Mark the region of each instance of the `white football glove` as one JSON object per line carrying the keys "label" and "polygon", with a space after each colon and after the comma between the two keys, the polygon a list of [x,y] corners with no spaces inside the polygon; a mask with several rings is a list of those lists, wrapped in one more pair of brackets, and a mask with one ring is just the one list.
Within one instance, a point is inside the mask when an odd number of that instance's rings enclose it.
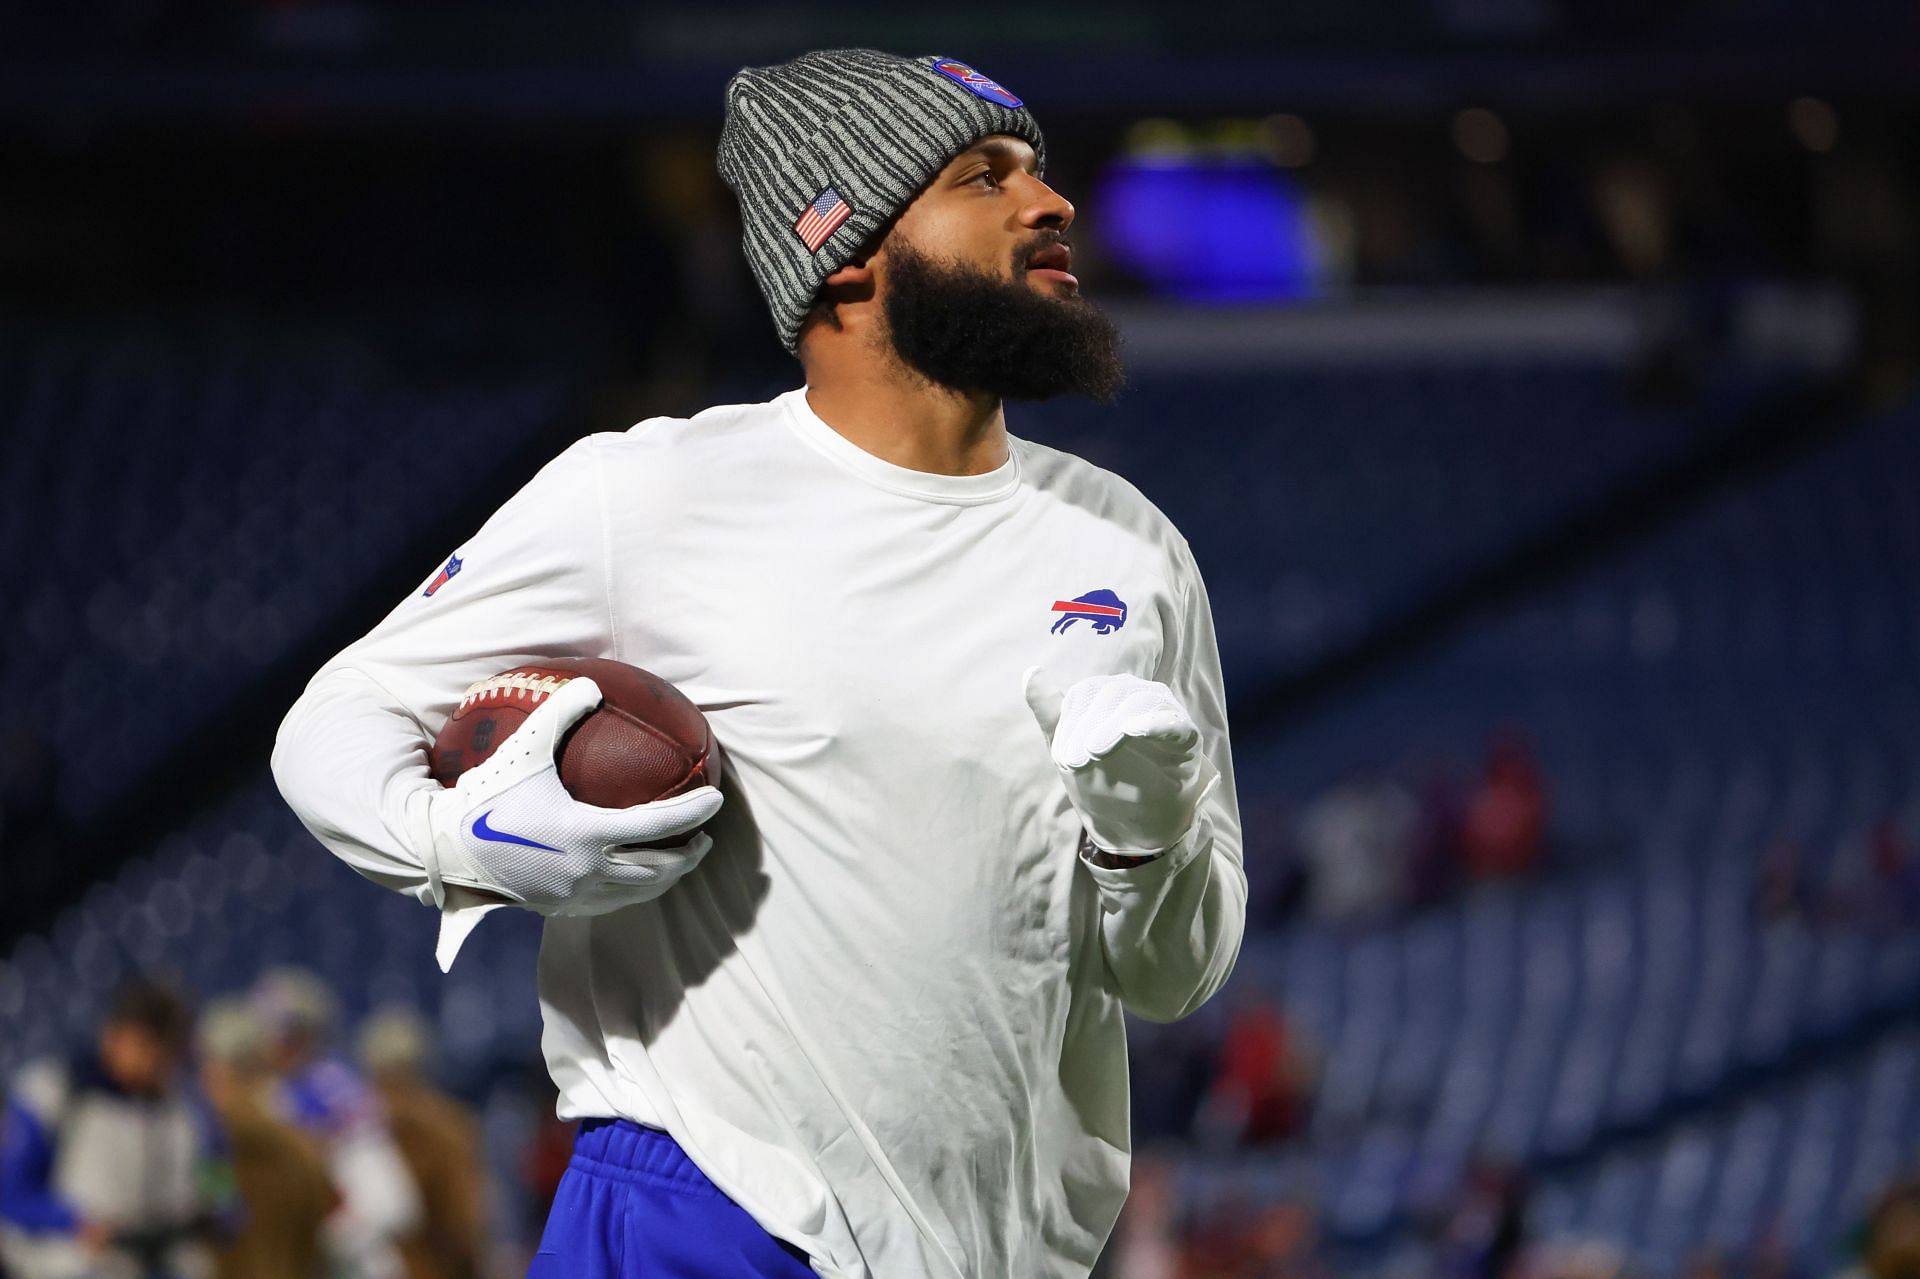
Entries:
{"label": "white football glove", "polygon": [[1199,729],[1168,686],[1126,674],[1092,676],[1078,680],[1064,692],[1041,670],[1030,667],[1023,678],[1027,702],[1046,736],[1069,797],[1095,847],[1118,856],[1138,858],[1161,854],[1180,842],[1192,828],[1201,804],[1220,777],[1200,748]]}
{"label": "white football glove", "polygon": [[[576,676],[548,695],[485,761],[461,775],[455,787],[424,791],[424,859],[434,900],[449,911],[500,904],[500,897],[543,915],[597,915],[660,896],[697,865],[713,845],[709,836],[695,831],[721,808],[721,792],[711,786],[625,809],[600,808],[577,801],[563,788],[556,759],[566,731],[601,703],[602,693],[592,679]],[[444,968],[482,910],[454,930],[443,924],[441,958]],[[626,847],[684,836],[687,841],[666,849]]]}

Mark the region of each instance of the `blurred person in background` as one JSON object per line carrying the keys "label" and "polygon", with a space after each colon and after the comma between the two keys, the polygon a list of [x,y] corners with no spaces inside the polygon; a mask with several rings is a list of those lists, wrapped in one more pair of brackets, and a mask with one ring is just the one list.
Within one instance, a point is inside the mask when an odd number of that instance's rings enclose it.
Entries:
{"label": "blurred person in background", "polygon": [[264,1032],[244,1000],[230,999],[211,1004],[203,1013],[196,1035],[203,1091],[216,1111],[227,1138],[241,1210],[234,1234],[217,1253],[217,1279],[317,1279],[324,1271],[323,1233],[326,1220],[341,1203],[319,1145],[277,1115],[270,1104],[274,1078],[268,1066]]}
{"label": "blurred person in background", "polygon": [[1856,1260],[1840,1273],[1840,1279],[1920,1279],[1920,1180],[1901,1178],[1880,1192],[1864,1219],[1851,1234],[1849,1250]]}
{"label": "blurred person in background", "polygon": [[1530,1246],[1519,1260],[1515,1272],[1516,1279],[1619,1279],[1639,1273],[1631,1269],[1619,1248],[1606,1241],[1586,1239],[1562,1239]]}
{"label": "blurred person in background", "polygon": [[1298,1135],[1304,1123],[1318,1073],[1316,1058],[1275,1001],[1257,996],[1244,999],[1233,1015],[1219,1052],[1216,1075],[1201,1110],[1200,1124],[1212,1146],[1253,1146],[1278,1144]]}
{"label": "blurred person in background", "polygon": [[1462,836],[1468,874],[1479,880],[1516,877],[1529,874],[1539,867],[1544,850],[1549,804],[1546,782],[1526,737],[1513,727],[1499,731],[1490,743],[1482,777],[1468,804]]}
{"label": "blurred person in background", "polygon": [[422,1218],[419,1191],[391,1135],[379,1097],[355,1069],[332,1053],[338,1011],[332,993],[318,977],[303,970],[287,968],[267,972],[256,985],[249,1002],[267,1036],[267,1059],[277,1079],[276,1100],[282,1115],[320,1144],[343,1202],[327,1222],[325,1242],[333,1266],[353,1279],[400,1279],[406,1272],[398,1247],[399,1240],[418,1229]]}
{"label": "blurred person in background", "polygon": [[1235,1189],[1197,1206],[1182,1233],[1179,1279],[1249,1279],[1252,1263],[1252,1234],[1258,1210],[1245,1192]]}
{"label": "blurred person in background", "polygon": [[1319,1230],[1314,1205],[1289,1198],[1260,1203],[1235,1192],[1201,1211],[1185,1234],[1173,1268],[1164,1279],[1331,1279],[1332,1272],[1321,1256]]}
{"label": "blurred person in background", "polygon": [[1525,1252],[1530,1188],[1524,1172],[1501,1162],[1481,1160],[1471,1165],[1458,1195],[1440,1224],[1438,1244],[1439,1274],[1449,1279],[1506,1279]]}
{"label": "blurred person in background", "polygon": [[390,1007],[365,1021],[358,1036],[358,1058],[382,1100],[393,1139],[420,1190],[423,1213],[419,1227],[399,1241],[409,1279],[477,1279],[483,1269],[486,1190],[484,1154],[478,1119],[467,1106],[436,1088],[427,1075],[433,1047],[428,1028],[416,1012]]}
{"label": "blurred person in background", "polygon": [[1247,1260],[1244,1272],[1248,1279],[1331,1279],[1333,1272],[1319,1256],[1320,1235],[1316,1214],[1312,1205],[1290,1201],[1282,1201],[1264,1206],[1248,1226],[1244,1244]]}
{"label": "blurred person in background", "polygon": [[1299,840],[1307,871],[1307,894],[1314,913],[1324,920],[1363,921],[1397,913],[1409,898],[1412,848],[1419,817],[1419,806],[1405,788],[1387,777],[1359,777],[1342,784],[1314,802],[1302,815]]}
{"label": "blurred person in background", "polygon": [[1118,1222],[1107,1254],[1103,1255],[1103,1272],[1111,1279],[1180,1279],[1180,1258],[1177,1231],[1178,1200],[1177,1173],[1171,1164],[1158,1158],[1144,1157],[1136,1159],[1129,1196]]}
{"label": "blurred person in background", "polygon": [[70,1062],[39,1062],[25,1067],[11,1086],[0,1144],[0,1258],[10,1279],[208,1279],[213,1273],[212,1243],[220,1238],[234,1204],[221,1138],[205,1110],[183,1085],[181,1073],[192,1017],[179,995],[150,980],[135,980],[114,997],[89,1051]]}

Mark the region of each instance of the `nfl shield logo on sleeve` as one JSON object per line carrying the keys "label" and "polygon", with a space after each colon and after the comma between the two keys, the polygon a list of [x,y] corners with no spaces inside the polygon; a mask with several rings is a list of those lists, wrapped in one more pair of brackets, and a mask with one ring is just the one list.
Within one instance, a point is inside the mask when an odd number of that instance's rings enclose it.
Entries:
{"label": "nfl shield logo on sleeve", "polygon": [[452,556],[425,588],[422,594],[427,597],[431,597],[461,571],[464,562],[456,555]]}

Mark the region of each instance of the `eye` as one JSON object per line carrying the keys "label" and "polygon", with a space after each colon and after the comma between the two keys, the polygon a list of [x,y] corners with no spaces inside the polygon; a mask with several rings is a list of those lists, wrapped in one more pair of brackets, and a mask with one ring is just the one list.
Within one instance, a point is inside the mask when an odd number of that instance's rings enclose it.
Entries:
{"label": "eye", "polygon": [[979,183],[989,188],[998,188],[1000,184],[998,177],[991,169],[986,169],[966,179],[967,184]]}

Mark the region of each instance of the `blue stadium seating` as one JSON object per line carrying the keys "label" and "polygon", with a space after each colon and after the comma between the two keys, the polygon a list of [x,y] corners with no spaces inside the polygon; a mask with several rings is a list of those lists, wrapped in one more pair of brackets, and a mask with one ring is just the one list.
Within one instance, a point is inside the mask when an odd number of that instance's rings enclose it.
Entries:
{"label": "blue stadium seating", "polygon": [[1782,1242],[1808,1274],[1838,1269],[1846,1233],[1864,1217],[1875,1196],[1894,1179],[1912,1171],[1912,1151],[1920,1141],[1920,1094],[1915,1073],[1920,1066],[1920,1034],[1910,1024],[1832,1062],[1753,1092],[1736,1103],[1675,1125],[1651,1141],[1628,1144],[1543,1181],[1537,1197],[1535,1227],[1545,1237],[1610,1239],[1653,1273],[1675,1273],[1688,1256],[1703,1250],[1741,1256],[1769,1238]]}
{"label": "blue stadium seating", "polygon": [[[1230,992],[1182,1027],[1138,1026],[1135,1059],[1217,1032],[1242,994],[1276,993],[1323,1056],[1324,1084],[1297,1149],[1194,1158],[1179,1183],[1191,1206],[1229,1195],[1312,1196],[1336,1240],[1395,1238],[1417,1212],[1445,1202],[1471,1160],[1493,1157],[1543,1169],[1538,1222],[1548,1234],[1607,1238],[1662,1275],[1703,1240],[1742,1248],[1772,1228],[1804,1259],[1820,1258],[1920,1135],[1920,1036],[1897,1020],[1920,996],[1920,938],[1898,918],[1847,909],[1829,918],[1762,919],[1753,908],[1764,856],[1782,838],[1800,844],[1813,888],[1837,899],[1866,882],[1866,832],[1888,817],[1920,832],[1920,697],[1910,657],[1920,650],[1920,529],[1908,478],[1920,472],[1920,413],[1909,407],[1763,482],[1725,494],[1629,553],[1493,617],[1282,740],[1243,740],[1238,769],[1250,808],[1288,812],[1362,767],[1414,776],[1425,759],[1473,759],[1499,724],[1524,725],[1552,782],[1558,871],[1539,881],[1490,885],[1400,922],[1354,927],[1312,922],[1249,938]],[[1271,375],[1197,395],[1176,383],[1139,389],[1126,431],[1104,440],[1068,410],[1031,432],[1097,456],[1164,492],[1202,557],[1235,680],[1296,667],[1395,607],[1685,444],[1680,422],[1629,412],[1601,369]],[[0,964],[0,1071],[82,1032],[113,983],[132,969],[169,965],[203,993],[232,988],[274,962],[312,965],[336,984],[350,1013],[398,999],[434,1012],[456,1075],[535,1055],[534,920],[492,919],[449,979],[431,968],[432,915],[405,898],[367,886],[312,846],[261,775],[89,895]],[[319,467],[305,529],[347,519],[337,458]],[[271,532],[251,578],[312,541]],[[190,515],[221,488],[209,478],[163,509]],[[338,570],[313,608],[338,607],[354,577]],[[1219,474],[1232,457],[1231,493],[1210,500],[1198,477]],[[536,414],[531,407],[495,428],[504,440]],[[358,384],[351,404],[395,402]]]}
{"label": "blue stadium seating", "polygon": [[[1472,761],[1498,725],[1523,725],[1551,779],[1561,871],[1539,883],[1490,885],[1404,923],[1364,928],[1310,922],[1249,942],[1228,994],[1275,994],[1325,1059],[1308,1148],[1327,1227],[1349,1240],[1389,1231],[1451,1192],[1472,1159],[1585,1169],[1553,1179],[1549,1198],[1569,1229],[1620,1242],[1656,1273],[1670,1273],[1692,1241],[1752,1246],[1770,1222],[1805,1262],[1826,1256],[1837,1227],[1861,1212],[1891,1149],[1878,1128],[1909,1092],[1865,1110],[1861,1090],[1818,1076],[1786,1110],[1757,1103],[1704,1138],[1684,1116],[1787,1063],[1883,1025],[1920,1001],[1920,950],[1911,901],[1889,902],[1868,868],[1869,833],[1884,820],[1920,835],[1920,685],[1910,655],[1920,651],[1920,524],[1909,482],[1920,469],[1920,406],[1908,406],[1772,480],[1723,496],[1629,554],[1506,612],[1282,741],[1241,751],[1240,776],[1253,804],[1285,813],[1358,769],[1415,777],[1436,756]],[[1765,858],[1781,840],[1798,844],[1812,917],[1762,918],[1755,909]],[[1781,1179],[1756,1179],[1757,1158],[1727,1149],[1784,1126]],[[1151,1056],[1164,1030],[1140,1026],[1138,1056]],[[1869,1171],[1848,1172],[1853,1147],[1877,1151]]]}
{"label": "blue stadium seating", "polygon": [[[1552,363],[1285,369],[1254,374],[1155,375],[1126,390],[1118,411],[1069,400],[1009,409],[1010,430],[1089,458],[1131,479],[1172,517],[1193,546],[1212,595],[1228,677],[1239,685],[1302,668],[1406,604],[1697,441],[1713,414],[1635,409],[1615,363],[1584,360]],[[1728,387],[1728,401],[1750,393],[1745,387]]]}
{"label": "blue stadium seating", "polygon": [[10,641],[0,652],[0,680],[37,690],[33,721],[56,760],[62,810],[72,818],[94,814],[194,727],[231,703],[250,681],[347,606],[372,575],[470,496],[474,483],[557,414],[569,386],[560,374],[405,378],[364,344],[242,331],[209,321],[167,327],[0,329],[0,429],[10,444],[0,477],[0,592],[12,603]]}
{"label": "blue stadium seating", "polygon": [[539,1015],[533,976],[539,921],[516,912],[488,920],[450,976],[441,976],[431,959],[438,918],[410,898],[374,888],[319,848],[282,802],[263,766],[253,781],[60,914],[47,932],[23,939],[0,970],[0,1079],[31,1058],[63,1050],[87,1033],[115,985],[140,970],[174,973],[185,987],[208,997],[243,987],[269,966],[300,965],[322,974],[334,988],[349,1019],[385,1004],[406,1004],[435,1014],[445,1056],[456,1075],[473,1078],[498,1060],[537,1060]]}

